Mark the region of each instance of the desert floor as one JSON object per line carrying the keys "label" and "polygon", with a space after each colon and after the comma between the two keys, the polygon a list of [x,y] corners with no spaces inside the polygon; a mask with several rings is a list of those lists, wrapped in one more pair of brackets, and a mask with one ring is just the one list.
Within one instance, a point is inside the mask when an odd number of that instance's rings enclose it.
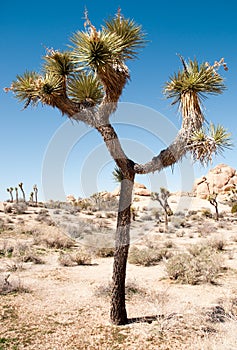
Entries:
{"label": "desert floor", "polygon": [[[116,213],[112,205],[96,202],[93,208],[79,209],[67,204],[51,203],[46,208],[29,206],[22,212],[5,213],[1,202],[0,209],[0,349],[29,349],[46,350],[99,349],[103,350],[122,349],[144,349],[237,350],[237,214],[231,214],[229,206],[220,202],[219,208],[221,215],[217,222],[207,209],[213,209],[209,202],[195,198],[173,195],[168,199],[174,214],[169,219],[168,232],[164,232],[163,217],[157,203],[145,198],[136,198],[134,205],[137,215],[131,226],[131,244],[127,274],[127,310],[130,324],[123,326],[114,326],[109,323],[110,295],[110,285],[112,276],[114,231],[116,223]],[[182,255],[188,269],[186,278],[180,275],[177,257]]]}

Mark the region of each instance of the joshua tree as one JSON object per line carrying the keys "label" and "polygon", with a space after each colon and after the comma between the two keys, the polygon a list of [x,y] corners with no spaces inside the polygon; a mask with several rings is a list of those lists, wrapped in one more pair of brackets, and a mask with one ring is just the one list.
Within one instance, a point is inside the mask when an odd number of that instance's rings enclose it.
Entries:
{"label": "joshua tree", "polygon": [[116,132],[110,122],[110,115],[116,111],[117,104],[125,86],[131,76],[125,62],[136,57],[138,49],[144,46],[145,38],[141,27],[132,20],[123,18],[119,10],[115,17],[106,21],[99,31],[91,23],[86,13],[85,30],[76,32],[72,37],[72,43],[70,51],[62,51],[48,50],[44,58],[43,73],[29,72],[19,75],[8,90],[12,90],[18,100],[25,103],[25,108],[31,104],[36,106],[38,102],[56,108],[71,119],[83,122],[97,130],[101,135],[112,157],[123,176],[121,186],[117,224],[113,273],[113,284],[110,316],[113,323],[119,325],[128,323],[125,302],[125,287],[126,267],[130,241],[129,234],[130,230],[132,193],[135,175],[159,171],[172,165],[183,158],[189,152],[193,153],[194,159],[204,162],[211,159],[211,154],[223,150],[224,146],[229,146],[229,136],[224,129],[217,127],[211,135],[205,134],[202,128],[204,119],[200,104],[200,98],[207,93],[216,94],[222,93],[224,89],[223,79],[217,71],[224,61],[211,65],[203,63],[199,65],[197,60],[186,62],[181,58],[183,67],[165,86],[165,94],[179,104],[183,120],[181,128],[173,142],[150,161],[145,164],[137,164],[125,154]]}
{"label": "joshua tree", "polygon": [[18,189],[19,188],[15,187],[16,201],[17,204],[19,202],[18,193]]}
{"label": "joshua tree", "polygon": [[168,230],[168,216],[172,215],[173,213],[168,203],[168,199],[170,195],[170,192],[166,189],[161,187],[160,190],[160,194],[156,192],[153,192],[151,195],[151,199],[154,200],[158,201],[162,208],[163,208],[165,216],[165,232],[169,231]]}
{"label": "joshua tree", "polygon": [[13,187],[9,187],[11,188],[7,188],[7,192],[9,192],[10,198],[10,202],[13,202],[13,196],[12,191],[13,193]]}
{"label": "joshua tree", "polygon": [[23,184],[21,181],[18,185],[22,193],[24,203],[26,200],[25,193],[23,189]]}
{"label": "joshua tree", "polygon": [[35,201],[37,207],[38,201],[38,189],[36,183],[33,187],[34,194],[35,196]]}
{"label": "joshua tree", "polygon": [[210,203],[210,204],[214,206],[216,215],[215,216],[216,221],[220,220],[219,219],[219,213],[218,206],[217,197],[217,193],[212,193],[214,194],[209,195],[208,200]]}
{"label": "joshua tree", "polygon": [[34,198],[34,192],[31,192],[30,195],[30,199],[29,197],[30,202],[32,202],[33,204]]}

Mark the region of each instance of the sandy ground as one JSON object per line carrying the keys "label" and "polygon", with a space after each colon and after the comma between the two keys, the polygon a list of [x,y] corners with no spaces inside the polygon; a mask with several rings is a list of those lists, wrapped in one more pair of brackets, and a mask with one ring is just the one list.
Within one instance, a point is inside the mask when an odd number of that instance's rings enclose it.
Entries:
{"label": "sandy ground", "polygon": [[[2,204],[0,204],[0,218],[2,225],[0,236],[0,270],[1,286],[8,283],[9,287],[16,286],[16,291],[0,294],[0,349],[40,349],[44,350],[98,349],[159,349],[232,350],[237,349],[237,223],[228,206],[220,203],[220,211],[225,213],[218,223],[213,219],[201,216],[201,220],[188,215],[188,211],[195,210],[201,212],[203,207],[213,209],[207,201],[174,195],[169,198],[170,205],[175,212],[183,212],[185,216],[177,215],[170,224],[168,233],[163,232],[163,223],[158,223],[152,216],[152,207],[158,204],[146,198],[141,198],[133,204],[139,208],[136,221],[131,224],[131,249],[135,246],[142,248],[147,242],[164,245],[167,241],[172,242],[171,252],[182,251],[191,244],[207,242],[212,238],[225,240],[225,246],[221,254],[223,258],[223,270],[218,278],[218,284],[205,283],[194,285],[178,283],[168,278],[165,258],[154,266],[141,266],[129,263],[127,269],[127,284],[129,289],[127,296],[127,309],[130,322],[127,326],[118,327],[111,325],[109,321],[110,301],[108,287],[111,281],[113,257],[99,258],[95,250],[102,247],[100,240],[105,238],[105,229],[110,233],[114,231],[117,218],[107,218],[104,212],[90,214],[86,212],[72,213],[65,209],[54,215],[55,210],[50,209],[49,213],[53,219],[59,215],[61,226],[63,220],[69,225],[78,225],[87,237],[78,237],[72,247],[64,249],[47,245],[45,239],[65,232],[65,227],[50,226],[45,222],[36,221],[42,208],[28,207],[25,214],[4,214]],[[92,257],[90,265],[62,266],[59,259],[60,254],[73,254],[82,248],[90,250]],[[22,258],[28,249],[33,253],[42,258],[44,264],[37,264],[32,261],[24,262]],[[211,319],[209,314],[214,315],[214,309],[218,317]],[[13,254],[8,251],[6,247],[13,247]],[[108,237],[108,241],[112,241],[113,237]],[[104,242],[104,246],[108,247],[108,242]],[[185,220],[186,226],[180,225]]]}

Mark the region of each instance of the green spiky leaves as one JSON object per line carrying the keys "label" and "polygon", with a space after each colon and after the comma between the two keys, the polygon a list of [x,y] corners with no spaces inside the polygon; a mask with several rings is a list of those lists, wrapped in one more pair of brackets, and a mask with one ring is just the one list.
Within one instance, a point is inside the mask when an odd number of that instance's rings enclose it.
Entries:
{"label": "green spiky leaves", "polygon": [[21,76],[17,75],[17,80],[12,83],[11,89],[14,93],[17,99],[22,102],[25,102],[24,108],[28,107],[29,104],[36,105],[40,100],[44,104],[52,104],[52,99],[61,92],[62,88],[61,79],[51,74],[46,74],[44,77],[35,72],[26,72]]}
{"label": "green spiky leaves", "polygon": [[167,98],[172,98],[173,100],[172,104],[178,103],[182,116],[182,128],[186,130],[187,132],[192,133],[199,130],[202,126],[204,121],[204,117],[201,106],[201,99],[205,97],[208,94],[221,94],[225,88],[222,76],[217,71],[222,64],[226,70],[226,65],[223,59],[211,66],[209,63],[203,63],[199,65],[196,59],[185,62],[182,56],[180,57],[183,67],[183,69],[174,74],[170,79],[170,81],[165,84],[164,93]]}
{"label": "green spiky leaves", "polygon": [[144,46],[145,40],[140,26],[136,25],[134,21],[127,19],[125,19],[120,15],[113,19],[106,21],[104,27],[98,31],[91,24],[88,19],[89,24],[87,31],[75,33],[71,40],[73,44],[73,53],[76,64],[77,62],[82,68],[89,67],[96,70],[105,66],[113,64],[117,62],[121,63],[125,60],[134,58],[136,56],[138,48]]}
{"label": "green spiky leaves", "polygon": [[64,77],[68,76],[73,73],[74,69],[74,64],[73,62],[71,53],[66,51],[67,52],[61,52],[53,50],[48,50],[48,53],[44,57],[45,62],[43,68],[44,72],[49,73],[50,73],[57,76]]}
{"label": "green spiky leaves", "polygon": [[190,60],[186,63],[181,56],[181,58],[183,65],[183,69],[174,74],[170,79],[170,81],[165,84],[164,92],[167,98],[172,98],[173,100],[172,104],[174,104],[181,101],[181,97],[183,93],[190,92],[196,93],[200,97],[205,97],[206,94],[221,94],[225,88],[223,81],[223,79],[219,73],[216,72],[219,66],[215,65],[211,66],[207,63],[203,63],[199,65],[196,59]]}
{"label": "green spiky leaves", "polygon": [[142,27],[138,25],[132,20],[123,18],[119,12],[114,19],[105,21],[105,26],[104,28],[106,32],[111,33],[115,33],[117,37],[121,40],[121,55],[124,60],[131,59],[135,58],[138,52],[138,49],[144,47],[145,43],[144,39],[145,35],[142,31]]}
{"label": "green spiky leaves", "polygon": [[99,67],[104,66],[113,62],[118,55],[120,51],[120,45],[117,36],[107,33],[103,31],[95,32],[77,32],[71,39],[74,45],[73,54],[75,62],[81,67],[91,67],[94,71]]}
{"label": "green spiky leaves", "polygon": [[113,171],[112,173],[114,181],[120,183],[123,181],[124,177],[124,176],[120,168],[116,166]]}
{"label": "green spiky leaves", "polygon": [[203,128],[193,133],[194,134],[190,137],[190,141],[187,147],[191,152],[193,159],[200,161],[203,165],[207,165],[207,164],[212,162],[213,154],[218,155],[222,155],[225,150],[232,148],[233,145],[231,139],[231,134],[227,132],[227,131],[223,126],[219,125],[216,126],[211,122],[208,128]]}
{"label": "green spiky leaves", "polygon": [[94,75],[90,74],[80,73],[82,74],[75,75],[69,80],[68,85],[68,95],[75,101],[80,103],[84,102],[83,103],[87,102],[88,104],[92,106],[97,104],[100,103],[103,97],[103,93],[102,88],[99,82]]}

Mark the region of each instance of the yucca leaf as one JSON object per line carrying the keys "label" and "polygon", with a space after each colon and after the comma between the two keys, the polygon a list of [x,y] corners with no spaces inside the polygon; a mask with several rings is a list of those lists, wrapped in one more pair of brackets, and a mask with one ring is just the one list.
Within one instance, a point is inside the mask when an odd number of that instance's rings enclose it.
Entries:
{"label": "yucca leaf", "polygon": [[198,160],[205,165],[212,162],[213,155],[223,155],[224,150],[232,148],[233,146],[231,139],[231,135],[223,126],[219,125],[216,126],[211,122],[208,128],[202,128],[191,135],[190,140],[187,147],[188,147],[195,161]]}
{"label": "yucca leaf", "polygon": [[94,74],[87,74],[84,72],[81,73],[73,76],[69,79],[68,84],[68,95],[76,102],[77,102],[81,103],[86,101],[92,104],[93,105],[100,103],[103,97],[103,93],[102,88],[99,82],[96,78]]}
{"label": "yucca leaf", "polygon": [[63,77],[65,77],[73,73],[75,68],[75,66],[72,59],[72,55],[69,51],[61,52],[52,50],[48,50],[48,54],[44,57],[45,62],[43,66],[43,68],[44,72]]}
{"label": "yucca leaf", "polygon": [[129,59],[136,57],[139,48],[144,47],[146,41],[144,39],[145,35],[142,31],[142,26],[138,25],[132,20],[123,18],[119,13],[115,18],[105,21],[105,25],[104,30],[109,33],[115,33],[121,40],[121,56],[124,60]]}
{"label": "yucca leaf", "polygon": [[96,32],[96,35],[89,32],[77,32],[71,39],[74,45],[73,50],[73,54],[74,62],[84,68],[89,67],[95,70],[106,65],[111,64],[114,62],[120,53],[121,49],[121,45],[120,40],[115,34],[107,33],[103,31]]}
{"label": "yucca leaf", "polygon": [[10,88],[13,92],[16,98],[21,102],[25,102],[25,104],[24,108],[28,107],[29,104],[35,104],[38,102],[39,98],[39,92],[38,87],[36,82],[37,82],[40,77],[41,76],[37,73],[33,71],[27,71],[21,75],[17,75],[16,80],[12,82],[11,88]]}

